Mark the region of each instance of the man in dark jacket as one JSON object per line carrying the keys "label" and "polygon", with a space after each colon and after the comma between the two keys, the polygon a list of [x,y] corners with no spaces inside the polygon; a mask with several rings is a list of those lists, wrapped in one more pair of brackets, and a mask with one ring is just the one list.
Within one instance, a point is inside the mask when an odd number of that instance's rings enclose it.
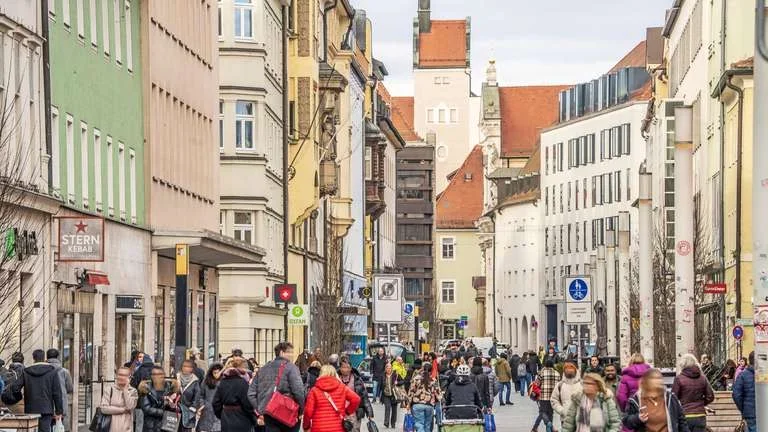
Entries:
{"label": "man in dark jacket", "polygon": [[470,376],[470,368],[465,365],[460,365],[456,370],[456,377],[448,386],[445,395],[445,401],[446,409],[445,414],[447,419],[467,419],[476,418],[478,414],[477,409],[471,407],[474,406],[480,408],[483,404],[480,392]]}
{"label": "man in dark jacket", "polygon": [[733,386],[733,399],[747,424],[749,432],[757,432],[756,415],[755,388],[755,373],[754,369],[755,361],[755,354],[753,350],[749,355],[748,361],[749,365],[739,376]]}
{"label": "man in dark jacket", "polygon": [[63,423],[67,432],[71,429],[71,414],[69,411],[69,401],[73,393],[73,381],[69,370],[63,367],[59,358],[59,350],[52,348],[46,351],[47,362],[55,367],[61,387],[64,411]]}
{"label": "man in dark jacket", "polygon": [[509,362],[512,373],[512,382],[514,383],[516,392],[520,392],[520,384],[517,370],[521,360],[520,356],[518,354],[514,354],[510,357]]}
{"label": "man in dark jacket", "polygon": [[387,360],[385,353],[384,348],[379,348],[376,354],[372,359],[370,369],[373,380],[373,395],[374,403],[381,400],[381,396],[383,389],[383,385]]}
{"label": "man in dark jacket", "polygon": [[588,373],[594,373],[603,376],[604,373],[603,368],[600,364],[600,359],[598,355],[594,355],[590,357],[589,363],[582,372],[582,376]]}
{"label": "man in dark jacket", "polygon": [[148,381],[151,377],[151,372],[154,366],[153,360],[148,354],[144,354],[142,363],[134,372],[131,378],[130,383],[131,386],[138,390],[140,383],[144,381]]}
{"label": "man in dark jacket", "polygon": [[482,358],[474,357],[471,372],[472,376],[472,380],[480,393],[481,403],[482,401],[481,407],[484,411],[492,407],[492,401],[490,397],[491,394],[490,389],[490,381],[488,375],[485,374],[482,364]]}
{"label": "man in dark jacket", "polygon": [[[305,399],[305,391],[299,369],[291,362],[294,354],[292,343],[286,342],[279,342],[274,349],[276,358],[263,366],[250,384],[247,396],[258,417],[258,424],[265,426],[267,432],[289,432],[298,431],[300,425],[298,417],[292,427],[285,426],[269,416],[264,412],[276,385],[279,392],[284,395],[291,397],[299,406],[299,416],[303,410]],[[283,375],[278,379],[281,369]]]}
{"label": "man in dark jacket", "polygon": [[534,378],[538,375],[539,370],[542,365],[541,361],[538,356],[534,351],[530,351],[527,359],[526,364],[528,375],[528,383],[532,382]]}
{"label": "man in dark jacket", "polygon": [[38,432],[50,432],[52,424],[63,416],[63,398],[58,374],[55,367],[45,362],[45,351],[36,349],[33,353],[33,364],[25,368],[21,378],[14,383],[14,393],[24,391],[25,413],[30,414],[40,414]]}

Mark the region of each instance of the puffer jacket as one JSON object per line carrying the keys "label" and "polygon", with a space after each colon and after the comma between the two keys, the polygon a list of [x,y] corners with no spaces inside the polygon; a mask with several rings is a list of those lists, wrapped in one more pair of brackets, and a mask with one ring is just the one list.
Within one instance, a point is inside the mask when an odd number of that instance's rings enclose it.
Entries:
{"label": "puffer jacket", "polygon": [[143,396],[141,399],[141,408],[144,415],[143,428],[143,432],[161,432],[163,418],[165,411],[177,412],[177,404],[168,402],[165,397],[172,396],[178,400],[179,392],[178,382],[174,380],[165,382],[163,389],[157,390],[151,385],[149,381],[144,381],[139,384],[139,394]]}
{"label": "puffer jacket", "polygon": [[151,377],[151,371],[154,366],[153,360],[150,355],[145,354],[142,364],[136,369],[131,377],[130,385],[135,388],[141,393],[139,388],[141,383],[150,379]]}
{"label": "puffer jacket", "polygon": [[[356,415],[359,421],[366,416],[371,419],[374,415],[373,410],[364,381],[356,369],[352,369],[352,386],[355,392],[361,399],[360,403],[356,411]],[[344,382],[344,378],[342,378],[342,382]]]}
{"label": "puffer jacket", "polygon": [[470,406],[482,407],[481,395],[477,387],[469,376],[457,376],[448,386],[444,398],[446,407],[446,416],[450,419],[464,419],[471,418],[476,414],[476,410]]}
{"label": "puffer jacket", "polygon": [[733,399],[742,415],[746,419],[756,419],[755,386],[755,374],[753,366],[749,366],[740,374],[733,387]]}
{"label": "puffer jacket", "polygon": [[623,370],[621,379],[616,396],[619,408],[622,412],[626,412],[628,401],[638,390],[640,380],[643,374],[650,369],[650,365],[646,364],[633,364]]}
{"label": "puffer jacket", "polygon": [[[690,432],[684,415],[682,406],[673,392],[665,391],[665,404],[667,412],[667,432]],[[639,415],[642,395],[640,390],[629,400],[626,414],[623,420],[623,425],[630,430],[637,432],[646,432],[645,422],[641,421]]]}
{"label": "puffer jacket", "polygon": [[712,387],[702,373],[698,366],[694,366],[683,369],[679,375],[675,377],[674,382],[672,387],[672,391],[679,400],[683,408],[683,412],[687,415],[706,414],[706,406],[714,401],[714,395]]}
{"label": "puffer jacket", "polygon": [[566,415],[570,406],[572,396],[577,393],[582,392],[582,384],[580,376],[577,371],[575,378],[568,378],[563,375],[563,377],[561,381],[557,383],[551,397],[550,401],[555,412],[562,416]]}
{"label": "puffer jacket", "polygon": [[[619,432],[621,425],[621,418],[614,399],[612,395],[602,394],[597,394],[596,404],[593,404],[593,410],[600,409],[602,412],[604,423],[603,432]],[[571,401],[567,412],[562,421],[562,432],[575,432],[578,430],[581,413],[579,408],[584,394],[580,391],[571,396]]]}
{"label": "puffer jacket", "polygon": [[490,385],[490,381],[489,377],[485,374],[482,367],[473,367],[471,370],[472,375],[471,377],[477,388],[480,393],[481,402],[481,408],[486,409],[492,407],[491,392]]}
{"label": "puffer jacket", "polygon": [[[325,376],[319,378],[307,397],[305,407],[303,425],[304,431],[309,429],[313,432],[344,432],[342,424],[341,416],[351,415],[355,413],[360,403],[360,397],[345,385],[337,377]],[[329,397],[341,413],[336,411],[328,398]]]}

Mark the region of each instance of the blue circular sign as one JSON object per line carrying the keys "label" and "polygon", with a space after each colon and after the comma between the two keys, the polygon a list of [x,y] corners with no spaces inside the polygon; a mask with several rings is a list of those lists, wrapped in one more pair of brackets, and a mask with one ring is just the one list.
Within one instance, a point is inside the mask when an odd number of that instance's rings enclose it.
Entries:
{"label": "blue circular sign", "polygon": [[407,314],[412,314],[414,310],[413,304],[407,302],[404,308],[404,312]]}
{"label": "blue circular sign", "polygon": [[744,334],[744,330],[742,326],[738,325],[736,325],[733,329],[732,333],[733,337],[737,340],[741,340],[743,338]]}
{"label": "blue circular sign", "polygon": [[582,279],[575,279],[569,284],[568,288],[569,296],[575,301],[581,301],[585,299],[589,293],[589,289],[587,283]]}

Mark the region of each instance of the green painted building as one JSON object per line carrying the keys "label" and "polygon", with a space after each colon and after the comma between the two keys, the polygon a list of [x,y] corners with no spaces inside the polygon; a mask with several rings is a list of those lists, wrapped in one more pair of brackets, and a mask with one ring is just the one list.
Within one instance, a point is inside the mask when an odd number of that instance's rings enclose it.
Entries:
{"label": "green painted building", "polygon": [[50,46],[53,164],[52,186],[67,206],[139,226],[145,225],[145,182],[142,84],[139,0],[49,0]]}

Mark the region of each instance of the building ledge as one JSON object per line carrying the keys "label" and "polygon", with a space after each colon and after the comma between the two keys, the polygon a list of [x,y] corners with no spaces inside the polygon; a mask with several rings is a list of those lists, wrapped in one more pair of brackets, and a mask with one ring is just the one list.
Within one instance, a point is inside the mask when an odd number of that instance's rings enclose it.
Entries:
{"label": "building ledge", "polygon": [[352,218],[352,198],[332,198],[330,201],[331,205],[330,220],[332,226],[333,232],[336,237],[344,237],[354,222],[354,218]]}
{"label": "building ledge", "polygon": [[201,231],[157,231],[153,233],[151,242],[152,250],[157,252],[159,256],[170,259],[175,259],[176,249],[176,244],[185,244],[189,246],[189,257],[190,263],[211,267],[227,264],[263,264],[262,259],[267,254],[263,248],[251,245],[207,230]]}

